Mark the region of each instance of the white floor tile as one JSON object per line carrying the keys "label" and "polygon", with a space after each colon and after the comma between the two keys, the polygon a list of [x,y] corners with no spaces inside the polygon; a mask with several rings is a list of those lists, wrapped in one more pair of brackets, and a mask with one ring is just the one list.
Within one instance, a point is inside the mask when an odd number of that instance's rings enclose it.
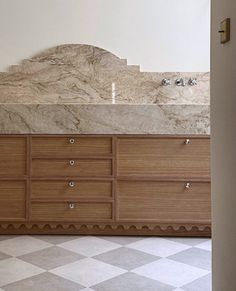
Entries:
{"label": "white floor tile", "polygon": [[115,243],[96,237],[88,236],[84,237],[67,242],[63,243],[59,245],[58,246],[63,248],[83,255],[89,257],[95,256],[102,253],[122,247],[120,246],[122,245]]}
{"label": "white floor tile", "polygon": [[194,267],[167,259],[164,258],[157,261],[132,270],[135,273],[161,282],[176,287],[180,287],[184,285],[209,273],[208,271]]}
{"label": "white floor tile", "polygon": [[148,238],[140,241],[129,244],[125,247],[135,249],[141,251],[154,255],[162,257],[167,257],[187,249],[191,248],[191,246],[190,246],[172,241],[166,239],[160,238]]}
{"label": "white floor tile", "polygon": [[211,251],[212,249],[212,241],[210,240],[207,241],[202,243],[195,246],[195,247],[206,250]]}
{"label": "white floor tile", "polygon": [[110,265],[96,260],[91,258],[87,258],[52,270],[50,272],[57,275],[75,282],[81,284],[82,286],[89,287],[97,284],[104,281],[120,275],[127,271],[117,267],[115,267]]}
{"label": "white floor tile", "polygon": [[12,258],[0,261],[0,285],[1,287],[8,284],[36,275],[37,275],[44,272],[44,270],[28,263],[22,261],[16,258]]}
{"label": "white floor tile", "polygon": [[3,241],[0,241],[0,251],[4,253],[8,254],[12,256],[19,256],[36,251],[44,249],[48,247],[52,246],[52,244],[34,238],[30,236],[19,236],[12,239]]}

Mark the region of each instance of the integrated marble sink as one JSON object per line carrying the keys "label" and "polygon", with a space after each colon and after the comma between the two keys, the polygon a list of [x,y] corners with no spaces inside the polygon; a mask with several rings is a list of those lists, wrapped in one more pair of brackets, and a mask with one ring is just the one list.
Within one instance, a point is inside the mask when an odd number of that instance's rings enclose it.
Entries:
{"label": "integrated marble sink", "polygon": [[[28,133],[49,134],[65,133],[92,134],[210,134],[210,126],[209,73],[157,73],[141,72],[138,66],[127,65],[127,61],[122,59],[103,49],[87,45],[63,45],[45,51],[34,57],[23,61],[18,65],[10,67],[8,72],[0,73],[0,132],[8,134]],[[169,78],[173,80],[184,75],[185,78],[196,77],[198,81],[198,86],[178,87],[174,85],[164,87],[160,84],[163,78]]]}

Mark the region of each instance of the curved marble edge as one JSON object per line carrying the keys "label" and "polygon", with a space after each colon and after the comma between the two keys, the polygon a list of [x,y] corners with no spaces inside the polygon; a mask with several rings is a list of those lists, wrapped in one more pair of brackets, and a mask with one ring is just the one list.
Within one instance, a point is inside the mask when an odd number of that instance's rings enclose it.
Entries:
{"label": "curved marble edge", "polygon": [[[140,72],[139,66],[131,65],[127,65],[127,60],[121,59],[108,51],[91,45],[79,44],[67,44],[49,48],[42,52],[31,58],[24,60],[18,65],[11,66],[7,72],[0,72],[0,103],[48,103],[63,104],[67,103],[88,104],[111,104],[114,95],[117,104],[204,104],[209,105],[210,101],[210,96],[209,92],[210,86],[209,80],[211,75],[207,72]],[[198,82],[197,86],[191,86],[179,87],[175,85],[175,80],[181,77],[186,78],[186,82],[189,78],[197,78]],[[167,86],[162,86],[162,78],[171,79],[173,85]]]}
{"label": "curved marble edge", "polygon": [[205,134],[210,135],[210,105],[119,105],[65,104],[0,104],[0,133],[5,134],[106,134]]}

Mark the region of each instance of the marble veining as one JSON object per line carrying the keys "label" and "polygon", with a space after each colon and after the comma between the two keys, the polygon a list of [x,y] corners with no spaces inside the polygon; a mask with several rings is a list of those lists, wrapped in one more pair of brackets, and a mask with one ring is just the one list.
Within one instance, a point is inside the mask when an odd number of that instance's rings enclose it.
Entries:
{"label": "marble veining", "polygon": [[[65,104],[69,103],[90,104],[112,104],[112,95],[115,95],[115,102],[119,104],[201,104],[210,105],[209,90],[209,73],[194,72],[190,73],[164,73],[140,72],[139,66],[127,65],[127,60],[121,59],[110,52],[100,48],[89,45],[71,44],[67,44],[48,49],[29,59],[24,60],[18,65],[11,66],[7,72],[0,73],[0,103],[32,103],[36,104],[47,103],[54,103]],[[180,76],[185,78],[196,77],[199,85],[195,86],[178,87],[174,85],[174,80]],[[162,78],[169,78],[173,81],[171,86],[165,87],[161,85]]]}
{"label": "marble veining", "polygon": [[[127,65],[127,60],[122,59],[103,49],[89,45],[69,44],[48,49],[33,57],[23,61],[18,65],[11,66],[7,72],[0,73],[0,132],[7,134],[21,134],[25,133],[48,134],[66,133],[85,134],[210,134],[210,122],[209,73],[162,73],[140,72],[139,66]],[[196,77],[199,81],[197,86],[176,87],[174,80],[179,77],[192,78]],[[172,80],[172,85],[167,87],[161,86],[162,78],[168,78]]]}
{"label": "marble veining", "polygon": [[28,133],[37,134],[43,133],[44,134],[65,134],[69,133],[80,134],[210,134],[210,122],[209,113],[210,109],[208,105],[131,105],[121,104],[117,105],[105,104],[101,105],[89,104],[20,104],[2,104],[0,107],[0,132],[8,134],[24,134]]}

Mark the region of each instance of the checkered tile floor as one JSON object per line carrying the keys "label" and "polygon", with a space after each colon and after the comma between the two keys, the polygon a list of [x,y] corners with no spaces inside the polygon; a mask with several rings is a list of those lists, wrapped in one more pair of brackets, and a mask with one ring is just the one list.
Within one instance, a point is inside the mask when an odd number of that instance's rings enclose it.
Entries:
{"label": "checkered tile floor", "polygon": [[75,291],[79,290],[98,291],[211,291],[211,243],[210,239],[190,238],[169,238],[147,237],[111,237],[79,236],[0,236],[0,290],[11,291]]}

